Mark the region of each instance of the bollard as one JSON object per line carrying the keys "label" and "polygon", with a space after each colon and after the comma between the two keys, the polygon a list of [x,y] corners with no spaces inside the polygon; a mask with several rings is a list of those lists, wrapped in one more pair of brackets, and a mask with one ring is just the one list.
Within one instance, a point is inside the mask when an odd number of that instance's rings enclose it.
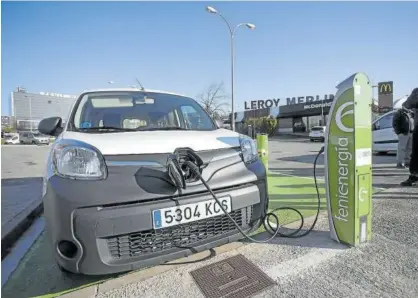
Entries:
{"label": "bollard", "polygon": [[260,159],[264,165],[267,173],[268,173],[268,135],[266,134],[257,134],[257,147],[258,155]]}
{"label": "bollard", "polygon": [[327,199],[331,238],[339,242],[353,246],[371,240],[372,208],[372,135],[371,126],[372,87],[367,76],[362,73],[356,73],[337,86],[338,90],[330,110],[326,131],[325,146],[325,175]]}

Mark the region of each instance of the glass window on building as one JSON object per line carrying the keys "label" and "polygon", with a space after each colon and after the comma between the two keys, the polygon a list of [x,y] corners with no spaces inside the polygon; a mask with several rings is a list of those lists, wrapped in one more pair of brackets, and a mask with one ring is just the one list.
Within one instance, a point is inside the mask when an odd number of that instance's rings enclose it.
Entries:
{"label": "glass window on building", "polygon": [[317,115],[313,116],[310,116],[308,120],[309,122],[309,129],[316,126],[324,126],[323,122],[324,122],[321,115]]}

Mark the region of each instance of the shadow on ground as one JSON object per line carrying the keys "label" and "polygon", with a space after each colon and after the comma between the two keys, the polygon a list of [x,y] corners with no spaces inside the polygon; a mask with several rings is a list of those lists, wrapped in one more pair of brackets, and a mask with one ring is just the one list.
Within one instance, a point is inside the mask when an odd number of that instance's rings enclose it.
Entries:
{"label": "shadow on ground", "polygon": [[52,248],[44,232],[43,232],[22,260],[18,267],[7,282],[2,288],[2,297],[19,298],[32,297],[49,294],[56,293],[88,284],[116,277],[118,275],[96,276],[85,276],[62,272],[57,266],[53,256]]}
{"label": "shadow on ground", "polygon": [[[278,236],[270,241],[268,244],[277,245],[284,245],[298,247],[313,248],[336,249],[340,250],[349,248],[346,245],[340,244],[330,238],[330,233],[327,227],[327,219],[327,213],[321,213],[318,218],[321,223],[320,225],[316,225],[314,230],[313,230],[306,235],[302,237],[298,238],[290,238]],[[279,232],[284,235],[289,235],[297,231],[297,227],[291,228],[282,227]],[[259,240],[265,240],[270,238],[271,234],[267,232],[264,232],[253,236],[254,239]],[[297,235],[305,234],[312,224],[314,220],[309,220],[309,222],[305,224],[306,227],[302,228]],[[250,242],[249,240],[245,239],[244,242]]]}

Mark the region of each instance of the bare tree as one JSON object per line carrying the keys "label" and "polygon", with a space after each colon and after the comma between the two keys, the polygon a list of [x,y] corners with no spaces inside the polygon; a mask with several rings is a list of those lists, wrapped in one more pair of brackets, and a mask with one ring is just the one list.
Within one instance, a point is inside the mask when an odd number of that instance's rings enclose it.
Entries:
{"label": "bare tree", "polygon": [[224,84],[222,83],[218,84],[214,83],[209,86],[205,92],[201,93],[198,97],[201,105],[208,113],[213,119],[219,119],[227,114],[225,109],[228,107],[228,103],[225,102],[228,97],[224,92]]}

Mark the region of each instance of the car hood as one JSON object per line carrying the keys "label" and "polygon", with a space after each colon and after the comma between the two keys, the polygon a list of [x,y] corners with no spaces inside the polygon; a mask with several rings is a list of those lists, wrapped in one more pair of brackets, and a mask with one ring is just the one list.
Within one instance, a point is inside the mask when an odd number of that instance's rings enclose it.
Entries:
{"label": "car hood", "polygon": [[68,139],[81,141],[89,144],[99,149],[102,154],[107,155],[167,153],[174,152],[175,149],[181,147],[187,147],[197,151],[201,151],[236,147],[240,146],[239,140],[241,134],[225,129],[220,129],[212,131],[149,131],[127,132],[103,133],[85,133],[66,131],[60,135],[59,139]]}

